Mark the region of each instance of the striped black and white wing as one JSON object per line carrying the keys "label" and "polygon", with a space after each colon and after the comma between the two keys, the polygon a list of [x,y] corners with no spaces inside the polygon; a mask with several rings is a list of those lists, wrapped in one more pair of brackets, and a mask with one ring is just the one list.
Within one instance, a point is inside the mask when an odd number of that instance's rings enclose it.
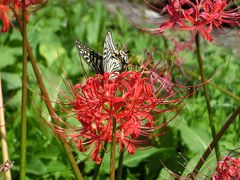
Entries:
{"label": "striped black and white wing", "polygon": [[108,72],[110,73],[115,71],[115,65],[116,63],[112,57],[113,54],[116,50],[116,48],[113,40],[111,31],[108,31],[106,35],[104,43],[103,56],[103,68],[104,72]]}
{"label": "striped black and white wing", "polygon": [[94,69],[96,73],[101,74],[105,73],[104,72],[103,65],[103,56],[100,54],[99,54],[84,44],[77,40],[76,39],[75,43],[80,56],[81,57],[87,62],[90,67]]}

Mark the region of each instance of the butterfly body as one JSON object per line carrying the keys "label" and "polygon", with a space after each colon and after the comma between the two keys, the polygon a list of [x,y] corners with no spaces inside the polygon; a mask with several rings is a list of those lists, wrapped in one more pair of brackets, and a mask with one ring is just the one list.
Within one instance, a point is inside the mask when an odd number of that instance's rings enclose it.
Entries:
{"label": "butterfly body", "polygon": [[95,51],[84,44],[77,40],[76,42],[76,46],[78,50],[79,54],[89,65],[95,72],[100,74],[104,74],[104,72],[113,73],[121,73],[126,67],[128,58],[127,53],[129,53],[122,50],[117,50],[113,41],[111,31],[108,31],[105,38],[104,44],[103,55],[100,54],[96,52]]}

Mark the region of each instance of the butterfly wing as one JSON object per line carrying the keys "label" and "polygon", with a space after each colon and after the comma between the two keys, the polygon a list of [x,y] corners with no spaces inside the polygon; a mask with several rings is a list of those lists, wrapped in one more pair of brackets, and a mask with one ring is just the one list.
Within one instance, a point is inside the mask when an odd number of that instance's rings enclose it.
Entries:
{"label": "butterfly wing", "polygon": [[102,66],[103,68],[103,56],[99,54],[84,44],[77,40],[76,41],[76,46],[80,56],[88,63],[88,65],[94,69],[96,73],[103,74],[103,71],[104,73]]}
{"label": "butterfly wing", "polygon": [[104,43],[103,56],[103,68],[104,72],[109,72],[109,73],[117,71],[116,69],[117,67],[115,66],[119,66],[114,58],[112,58],[113,53],[116,52],[116,48],[113,40],[111,31],[108,31],[106,35]]}

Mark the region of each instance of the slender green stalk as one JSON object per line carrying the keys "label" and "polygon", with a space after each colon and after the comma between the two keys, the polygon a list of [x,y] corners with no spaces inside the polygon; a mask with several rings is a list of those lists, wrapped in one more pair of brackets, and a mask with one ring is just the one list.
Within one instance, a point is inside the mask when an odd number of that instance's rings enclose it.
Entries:
{"label": "slender green stalk", "polygon": [[[2,93],[1,76],[1,72],[0,74],[0,132],[1,142],[2,148],[1,146],[2,152],[3,162],[7,162],[9,159],[8,146],[6,137],[7,137],[5,122],[4,113],[3,98]],[[13,179],[11,177],[11,169],[9,169],[4,175],[4,179],[9,180]]]}
{"label": "slender green stalk", "polygon": [[[211,129],[212,137],[214,139],[216,135],[216,132],[214,123],[212,110],[210,102],[210,98],[208,92],[207,84],[204,84],[203,86],[204,90],[204,94],[205,100],[207,107],[209,120]],[[196,37],[195,41],[196,45],[197,53],[197,57],[199,66],[200,76],[201,74],[201,79],[203,83],[206,82],[205,75],[204,77],[203,61],[202,61],[200,45],[199,34],[197,34]],[[219,147],[217,142],[216,144],[215,151],[217,160],[219,161],[220,159],[220,152]]]}
{"label": "slender green stalk", "polygon": [[[28,42],[28,51],[29,55],[32,65],[34,72],[37,78],[38,84],[40,88],[42,93],[43,99],[47,107],[49,113],[51,117],[53,122],[56,123],[58,122],[57,117],[57,116],[54,111],[54,108],[53,108],[47,92],[44,84],[42,79],[36,62],[37,62],[33,55],[32,50]],[[76,179],[81,180],[83,179],[80,169],[79,169],[71,150],[71,148],[60,136],[59,138],[64,148],[69,161],[76,177]]]}
{"label": "slender green stalk", "polygon": [[120,155],[118,165],[117,174],[116,178],[117,180],[121,180],[122,178],[122,170],[123,166],[124,152],[124,148],[123,151],[120,151]]}
{"label": "slender green stalk", "polygon": [[216,145],[219,140],[228,128],[233,122],[240,113],[240,105],[231,115],[221,129],[212,141],[211,143],[206,150],[200,159],[193,171],[188,177],[190,177],[194,179],[196,179],[197,175],[199,172],[199,171],[210,154]]}
{"label": "slender green stalk", "polygon": [[112,136],[111,151],[110,166],[110,180],[114,180],[115,178],[115,160],[116,144],[116,121],[113,117],[113,125]]}
{"label": "slender green stalk", "polygon": [[[34,56],[33,55],[32,50],[31,48],[28,40],[26,36],[27,49],[30,60],[36,77],[38,82],[38,85],[41,91],[43,98],[53,122],[56,123],[58,122],[57,117],[57,116],[55,113],[54,108],[53,108],[49,97],[42,79],[37,65],[37,62]],[[70,163],[76,177],[76,179],[81,180],[83,179],[82,175],[73,155],[71,151],[71,147],[60,137],[59,138],[64,148],[68,159]],[[23,30],[21,25],[21,21],[14,10],[13,9],[14,14],[19,25],[20,31],[23,36]]]}
{"label": "slender green stalk", "polygon": [[[97,166],[95,168],[94,174],[92,180],[96,180],[100,169],[102,162],[101,160],[101,163],[99,164],[97,164]],[[107,145],[109,143],[105,143],[104,146],[104,151],[103,149],[100,156],[103,161],[103,159],[105,154],[105,149],[106,151]]]}
{"label": "slender green stalk", "polygon": [[25,179],[26,171],[26,159],[27,139],[27,114],[26,116],[27,110],[27,45],[26,40],[27,36],[26,27],[26,13],[25,0],[22,0],[22,32],[23,46],[22,44],[23,52],[22,72],[22,95],[21,114],[21,140],[20,145],[21,149],[20,154],[20,180],[24,180]]}

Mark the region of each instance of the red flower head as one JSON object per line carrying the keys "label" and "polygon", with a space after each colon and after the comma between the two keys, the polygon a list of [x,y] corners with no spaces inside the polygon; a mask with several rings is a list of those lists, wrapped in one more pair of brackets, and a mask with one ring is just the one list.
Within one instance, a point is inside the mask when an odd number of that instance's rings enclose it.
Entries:
{"label": "red flower head", "polygon": [[240,25],[240,11],[239,13],[240,6],[230,10],[230,2],[232,1],[226,0],[192,0],[194,1],[186,0],[168,0],[168,2],[164,7],[160,9],[151,4],[147,2],[150,7],[156,11],[157,10],[162,16],[167,15],[169,18],[166,20],[161,20],[161,22],[151,22],[158,25],[160,24],[160,26],[156,28],[150,28],[142,29],[154,33],[161,33],[166,30],[171,28],[175,29],[186,30],[194,31],[195,34],[199,32],[206,40],[210,41],[214,40],[210,33],[213,31],[213,28],[220,29],[223,24],[233,27],[237,26],[238,28]]}
{"label": "red flower head", "polygon": [[[179,108],[179,104],[188,96],[194,92],[188,92],[182,97],[176,97],[185,88],[179,87],[169,81],[169,73],[165,74],[157,72],[157,68],[153,71],[148,71],[144,65],[142,73],[132,71],[126,72],[116,75],[114,79],[110,78],[111,74],[106,73],[103,75],[98,74],[86,80],[86,84],[78,84],[73,88],[69,88],[73,97],[71,98],[67,98],[68,104],[71,108],[80,124],[80,128],[71,130],[65,130],[57,125],[53,125],[53,130],[61,136],[71,138],[75,144],[76,143],[79,150],[83,152],[93,146],[92,159],[99,163],[101,160],[99,156],[99,151],[103,149],[104,144],[112,142],[113,120],[116,120],[116,138],[121,150],[127,149],[128,153],[133,154],[138,146],[143,145],[149,142],[149,138],[160,135],[159,129],[167,125],[170,120],[162,124],[159,120],[154,119],[154,114],[158,113],[162,114],[166,112],[170,112]],[[176,87],[179,91],[174,91]],[[70,125],[64,124],[71,128]]]}
{"label": "red flower head", "polygon": [[225,157],[220,161],[217,164],[216,170],[216,174],[214,175],[212,175],[212,179],[215,180],[229,180],[236,179],[236,180],[240,179],[240,158],[236,158],[228,156],[226,157]]}
{"label": "red flower head", "polygon": [[[1,20],[3,25],[1,29],[2,32],[7,32],[9,29],[10,25],[12,25],[11,21],[10,21],[9,17],[13,17],[13,10],[17,12],[17,14],[21,15],[22,5],[23,5],[22,0],[0,0],[0,20]],[[25,0],[25,8],[29,7],[30,5],[34,6],[38,6],[44,4],[42,3],[46,3],[42,0]],[[27,14],[26,18],[28,22],[29,16],[28,11],[27,10]]]}
{"label": "red flower head", "polygon": [[3,4],[0,4],[0,20],[1,20],[3,25],[1,29],[1,32],[7,32],[9,30],[10,22],[9,17],[8,19],[8,14],[10,11],[9,7]]}

